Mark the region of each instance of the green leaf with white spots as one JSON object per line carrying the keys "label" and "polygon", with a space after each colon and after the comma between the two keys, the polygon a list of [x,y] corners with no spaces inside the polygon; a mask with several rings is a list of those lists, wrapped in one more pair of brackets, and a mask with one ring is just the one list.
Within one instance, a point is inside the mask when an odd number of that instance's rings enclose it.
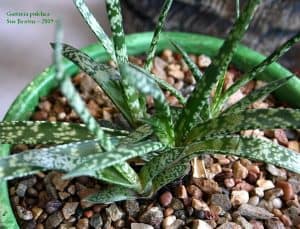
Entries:
{"label": "green leaf with white spots", "polygon": [[129,144],[136,143],[148,137],[153,133],[153,130],[150,125],[144,124],[128,134],[126,138],[124,138],[121,140],[119,145],[124,145]]}
{"label": "green leaf with white spots", "polygon": [[285,84],[286,84],[288,80],[289,80],[294,76],[290,76],[285,78],[273,81],[269,83],[265,86],[261,88],[257,89],[253,91],[245,97],[241,99],[241,100],[229,107],[228,107],[224,113],[233,113],[244,110],[250,105],[254,102],[256,101],[264,98],[277,89],[281,87]]}
{"label": "green leaf with white spots", "polygon": [[238,43],[241,39],[249,24],[259,0],[250,0],[247,4],[243,12],[236,22],[233,28],[227,38],[224,42],[217,55],[213,58],[212,63],[206,70],[203,76],[197,84],[195,89],[192,93],[187,102],[184,110],[183,110],[179,120],[176,124],[175,128],[177,136],[176,137],[176,143],[180,145],[181,140],[194,125],[200,121],[208,119],[210,116],[210,105],[209,103],[211,91],[217,82],[222,82],[218,84],[222,84],[223,79],[228,66],[232,58],[235,49]]}
{"label": "green leaf with white spots", "polygon": [[138,198],[139,197],[138,194],[130,189],[118,186],[109,186],[104,189],[105,190],[100,190],[100,191],[94,194],[90,195],[83,200],[90,202],[94,204],[98,203],[102,203],[107,204],[119,201],[126,200],[133,200]]}
{"label": "green leaf with white spots", "polygon": [[202,74],[199,68],[189,56],[185,51],[180,45],[173,41],[171,41],[172,44],[176,49],[182,56],[185,62],[188,66],[190,70],[195,78],[196,81],[199,82],[202,76]]}
{"label": "green leaf with white spots", "polygon": [[143,166],[139,174],[139,175],[143,189],[146,190],[151,189],[152,180],[166,169],[174,164],[179,157],[180,159],[180,157],[182,153],[182,149],[180,148],[172,148],[170,149],[168,148],[163,151],[157,156],[153,158]]}
{"label": "green leaf with white spots", "polygon": [[188,161],[184,163],[181,162],[176,164],[171,167],[168,168],[156,177],[153,180],[152,189],[152,193],[154,193],[164,186],[177,179],[184,176],[185,175],[189,172],[190,168]]}
{"label": "green leaf with white spots", "polygon": [[197,139],[220,135],[224,135],[236,133],[242,130],[255,129],[268,129],[285,128],[300,129],[300,109],[269,109],[251,109],[235,113],[231,113],[220,116],[206,121],[207,122],[200,123],[193,128],[187,136],[185,143],[190,143]]}
{"label": "green leaf with white spots", "polygon": [[[119,66],[125,63],[128,63],[127,50],[123,28],[122,21],[121,9],[119,0],[106,0],[106,7],[112,33],[113,40],[117,62],[118,66]],[[143,118],[146,111],[145,98],[138,93],[134,88],[130,86],[129,81],[132,76],[122,72],[122,69],[120,67],[121,77],[121,83],[123,91],[125,95],[128,106],[131,112],[131,115],[135,124],[141,119]]]}
{"label": "green leaf with white spots", "polygon": [[[78,141],[95,139],[95,137],[87,128],[84,124],[69,123],[63,122],[32,121],[12,121],[10,122],[0,122],[0,143],[5,144],[5,143],[10,144],[61,144]],[[103,127],[103,129],[106,133],[114,135],[119,135],[120,139],[129,133],[126,131],[120,130],[116,130],[108,128]]]}
{"label": "green leaf with white spots", "polygon": [[[64,77],[63,75],[62,62],[62,54],[61,56],[62,46],[61,42],[62,38],[59,32],[59,28],[58,26],[57,38],[56,36],[55,54],[54,58],[56,70],[56,78],[60,83],[60,89],[67,99],[69,103],[86,125],[89,130],[93,133],[99,142],[99,143],[104,150],[109,151],[114,150],[114,146],[113,142],[107,134],[105,133],[103,128],[99,125],[94,117],[90,113],[84,102],[75,88],[68,76]],[[131,168],[131,167],[125,163],[118,163],[115,168],[117,170],[122,173],[124,173],[123,177],[126,176],[126,179],[132,184],[136,186],[137,175]]]}
{"label": "green leaf with white spots", "polygon": [[[78,165],[85,161],[88,155],[95,155],[100,152],[102,152],[100,145],[94,140],[89,140],[80,142],[61,145],[45,148],[29,150],[19,153],[0,158],[0,178],[5,179],[12,179],[17,176],[22,176],[27,175],[27,169],[31,167],[39,168],[39,171],[48,170],[52,169],[57,170],[69,171],[73,169]],[[26,170],[26,174],[19,173],[23,167]],[[15,172],[13,168],[16,168]]]}
{"label": "green leaf with white spots", "polygon": [[260,73],[264,71],[269,65],[275,62],[282,56],[287,52],[291,49],[290,48],[300,40],[300,32],[299,32],[290,39],[280,46],[274,50],[272,54],[271,54],[264,60],[249,71],[242,75],[240,79],[239,79],[230,87],[223,94],[218,102],[215,107],[215,113],[218,113],[225,101],[239,89],[253,79]]}
{"label": "green leaf with white spots", "polygon": [[87,161],[83,163],[70,172],[65,175],[65,178],[70,178],[75,176],[90,175],[92,171],[100,171],[106,168],[135,157],[141,156],[153,151],[163,150],[166,147],[162,143],[149,140],[144,141],[136,143],[136,144],[120,146],[112,151],[96,155],[86,157]]}
{"label": "green leaf with white spots", "polygon": [[251,137],[229,136],[223,137],[216,137],[202,141],[197,142],[189,145],[183,150],[183,155],[192,159],[196,153],[220,153],[228,155],[234,155],[240,157],[247,158],[253,160],[261,161],[266,163],[275,165],[300,174],[300,154],[279,145],[267,139],[255,138]]}
{"label": "green leaf with white spots", "polygon": [[164,143],[168,145],[174,145],[174,134],[172,118],[170,108],[162,91],[159,87],[154,80],[148,77],[149,73],[143,69],[139,67],[134,65],[122,64],[120,67],[125,74],[133,76],[129,79],[129,83],[133,85],[142,93],[146,95],[152,96],[154,100],[155,111],[155,115],[152,119],[153,122],[149,124],[155,124],[153,127],[155,133],[160,140]]}
{"label": "green leaf with white spots", "polygon": [[149,50],[148,50],[146,59],[144,67],[146,70],[150,71],[152,67],[153,59],[155,55],[159,39],[160,35],[161,32],[165,23],[166,18],[173,2],[173,0],[165,0],[160,12],[158,22],[155,29],[150,46]]}
{"label": "green leaf with white spots", "polygon": [[[118,109],[131,124],[133,124],[133,119],[126,101],[124,98],[122,87],[120,84],[121,77],[119,72],[113,68],[107,65],[103,64],[99,64],[86,54],[79,50],[67,44],[63,44],[63,50],[62,54],[68,59],[77,65],[78,65],[81,70],[85,72],[93,78],[115,105]],[[55,47],[54,43],[51,47]]]}
{"label": "green leaf with white spots", "polygon": [[114,50],[114,47],[110,39],[104,31],[88,8],[84,0],[73,0],[73,2],[85,21],[96,36],[107,52],[110,56],[112,60],[116,62],[116,58]]}

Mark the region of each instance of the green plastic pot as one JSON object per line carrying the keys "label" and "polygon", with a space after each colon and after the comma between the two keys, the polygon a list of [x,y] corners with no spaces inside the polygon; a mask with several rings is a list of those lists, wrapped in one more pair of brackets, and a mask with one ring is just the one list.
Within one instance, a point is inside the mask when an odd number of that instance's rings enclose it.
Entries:
{"label": "green plastic pot", "polygon": [[[46,95],[57,86],[54,75],[55,73],[52,65],[42,73],[37,76],[20,94],[11,106],[4,119],[5,121],[20,120],[24,120],[28,119],[38,104],[39,98]],[[182,45],[188,53],[201,54],[205,54],[209,56],[214,56],[222,44],[223,40],[213,37],[188,33],[170,32],[166,32],[162,34],[159,44],[158,52],[166,48],[173,48],[168,40],[172,39]],[[0,228],[14,229],[19,228],[12,209],[10,203],[7,186],[6,182],[0,182]],[[254,66],[263,60],[264,56],[242,45],[239,45],[234,55],[233,60],[234,65],[239,69],[244,71]],[[300,107],[300,80],[295,77],[289,81],[287,85],[281,88],[275,92],[275,96],[280,100],[282,100],[295,107]],[[129,55],[138,55],[144,53],[148,48],[152,37],[152,33],[146,32],[126,36],[126,39]],[[276,62],[267,68],[258,78],[264,80],[268,81],[275,80],[293,74]],[[102,46],[98,44],[93,44],[81,50],[98,61],[104,61],[108,60],[108,56]],[[73,75],[79,70],[71,61],[64,60],[64,68],[67,73]],[[8,155],[10,151],[10,145],[2,145],[0,148],[0,156]]]}

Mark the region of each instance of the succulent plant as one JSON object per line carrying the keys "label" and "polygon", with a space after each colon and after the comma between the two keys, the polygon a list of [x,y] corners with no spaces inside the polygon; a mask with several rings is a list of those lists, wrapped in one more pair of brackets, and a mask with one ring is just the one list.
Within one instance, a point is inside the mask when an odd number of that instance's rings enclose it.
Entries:
{"label": "succulent plant", "polygon": [[[165,1],[147,56],[144,69],[128,62],[119,0],[106,0],[107,10],[112,32],[112,42],[90,12],[84,0],[74,0],[74,4],[117,66],[116,68],[97,62],[81,51],[69,45],[62,43],[62,31],[58,23],[56,43],[52,44],[55,54],[56,77],[61,91],[85,124],[67,123],[63,122],[29,121],[0,122],[0,143],[5,144],[54,144],[50,147],[28,150],[24,152],[0,158],[0,178],[7,180],[47,170],[64,170],[66,179],[81,176],[90,176],[108,183],[107,188],[86,198],[93,203],[107,203],[127,199],[150,197],[163,186],[187,173],[189,169],[189,161],[198,155],[217,153],[240,156],[280,166],[294,172],[300,173],[300,155],[267,139],[241,136],[238,131],[251,129],[300,128],[300,110],[287,108],[273,109],[247,109],[248,106],[257,100],[263,98],[286,83],[292,76],[274,81],[259,89],[255,90],[232,106],[227,105],[228,98],[241,87],[254,78],[285,53],[300,39],[300,32],[278,48],[262,62],[242,75],[228,90],[224,91],[223,87],[225,75],[236,47],[244,34],[259,2],[258,0],[249,0],[243,10],[237,12],[237,18],[230,33],[210,65],[203,74],[180,45],[172,41],[170,36],[170,42],[182,56],[196,79],[195,89],[188,98],[184,98],[181,93],[164,81],[151,74],[150,70],[162,28],[172,0]],[[95,80],[130,124],[130,130],[108,128],[101,125],[89,112],[62,66],[62,55],[76,64],[82,70]],[[167,90],[178,98],[183,108],[170,107],[161,89]],[[127,161],[138,156],[146,162],[139,172],[134,171]],[[146,96],[153,96],[155,112],[151,114],[147,111]]]}

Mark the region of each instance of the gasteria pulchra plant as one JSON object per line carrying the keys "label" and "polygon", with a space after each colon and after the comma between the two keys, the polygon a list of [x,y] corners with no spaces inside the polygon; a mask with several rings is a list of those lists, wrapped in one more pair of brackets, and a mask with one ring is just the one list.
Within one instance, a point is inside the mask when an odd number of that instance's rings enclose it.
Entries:
{"label": "gasteria pulchra plant", "polygon": [[[119,0],[105,0],[112,33],[112,41],[105,33],[92,14],[83,0],[74,0],[75,5],[110,57],[116,63],[117,68],[97,62],[81,51],[69,45],[62,43],[61,29],[58,29],[56,43],[54,43],[56,76],[60,89],[85,124],[80,124],[60,122],[28,121],[4,122],[0,123],[0,142],[11,144],[23,143],[28,144],[54,144],[50,147],[30,150],[5,157],[0,159],[0,178],[11,179],[47,170],[60,170],[65,172],[65,179],[81,176],[90,176],[108,183],[106,188],[97,193],[87,197],[87,201],[105,203],[127,199],[152,196],[158,189],[189,171],[189,161],[196,156],[206,153],[219,153],[243,157],[261,161],[279,166],[300,174],[300,155],[267,139],[242,136],[238,134],[241,130],[254,129],[291,128],[300,129],[300,109],[247,109],[250,104],[266,96],[286,83],[292,76],[274,81],[259,89],[255,90],[235,104],[228,107],[228,98],[240,88],[255,77],[290,49],[300,38],[300,32],[279,47],[268,57],[256,66],[243,74],[228,90],[223,90],[224,78],[236,47],[247,29],[259,0],[250,0],[241,11],[237,10],[237,17],[232,29],[219,51],[203,74],[189,57],[182,47],[170,38],[170,43],[182,56],[196,79],[195,89],[186,100],[179,91],[150,73],[150,70],[164,22],[173,0],[165,0],[149,49],[144,67],[142,68],[128,62]],[[131,129],[115,129],[102,126],[91,115],[72,84],[69,76],[65,74],[62,65],[62,56],[72,61],[91,77],[99,85],[130,124]],[[182,108],[170,107],[161,89],[170,91],[182,103]],[[128,159],[141,157],[146,162],[138,173],[127,163]],[[146,96],[153,96],[155,112],[151,115],[146,108]]]}

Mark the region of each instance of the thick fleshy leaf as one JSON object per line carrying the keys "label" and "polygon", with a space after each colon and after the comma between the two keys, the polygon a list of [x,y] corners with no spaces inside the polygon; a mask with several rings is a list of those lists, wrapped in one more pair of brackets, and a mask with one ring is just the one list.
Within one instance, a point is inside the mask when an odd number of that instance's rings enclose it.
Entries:
{"label": "thick fleshy leaf", "polygon": [[126,138],[124,138],[120,141],[120,145],[124,145],[129,144],[136,143],[144,139],[152,134],[153,132],[152,127],[146,124],[139,127],[132,132],[129,133]]}
{"label": "thick fleshy leaf", "polygon": [[182,153],[182,149],[178,148],[174,148],[172,149],[167,149],[163,151],[157,156],[152,159],[143,166],[139,174],[142,186],[144,190],[149,190],[151,186],[152,181],[156,176],[160,174],[166,169],[170,166],[172,166],[180,156]]}
{"label": "thick fleshy leaf", "polygon": [[283,55],[290,50],[291,47],[300,40],[300,32],[299,32],[290,39],[280,46],[274,50],[272,54],[271,54],[264,60],[256,66],[249,71],[247,72],[239,79],[227,90],[224,93],[218,102],[215,107],[215,113],[218,113],[221,108],[222,104],[233,94],[239,89],[251,80],[255,78],[258,74],[262,72],[271,64],[275,62]]}
{"label": "thick fleshy leaf", "polygon": [[[95,139],[95,136],[88,130],[84,124],[80,124],[63,122],[32,121],[13,121],[11,122],[0,122],[0,141],[3,145],[4,143],[11,144],[61,144],[78,141]],[[108,128],[102,127],[105,132],[114,135],[126,136],[129,133],[126,131],[120,130],[116,130]]]}
{"label": "thick fleshy leaf", "polygon": [[90,175],[96,170],[99,171],[106,168],[135,157],[141,156],[153,151],[163,150],[165,146],[162,143],[149,140],[145,141],[130,145],[120,146],[113,151],[99,154],[91,156],[92,157],[86,156],[86,162],[84,162],[67,174],[66,173],[65,178],[70,178],[75,176]]}
{"label": "thick fleshy leaf", "polygon": [[236,0],[236,6],[235,4],[236,12],[236,17],[237,19],[240,15],[240,1],[238,0]]}
{"label": "thick fleshy leaf", "polygon": [[213,136],[231,134],[236,133],[242,130],[255,129],[265,129],[288,128],[296,129],[300,128],[300,109],[250,109],[240,112],[236,113],[232,113],[226,114],[199,124],[193,128],[186,138],[186,142],[190,143],[197,139],[199,139]]}
{"label": "thick fleshy leaf", "polygon": [[[114,44],[116,57],[119,68],[121,64],[128,63],[127,50],[123,28],[122,21],[121,9],[119,0],[106,0],[106,7],[112,33],[113,42]],[[121,76],[121,82],[124,93],[126,97],[127,104],[131,112],[131,115],[135,124],[139,120],[143,118],[146,110],[145,102],[145,98],[138,93],[130,84],[129,81],[132,76],[122,72],[122,68],[120,68]]]}
{"label": "thick fleshy leaf", "polygon": [[168,168],[156,177],[153,180],[152,189],[152,193],[153,193],[157,192],[160,188],[177,179],[184,176],[185,175],[189,172],[190,168],[188,161],[185,162],[181,162],[176,164],[171,167]]}
{"label": "thick fleshy leaf", "polygon": [[189,56],[185,51],[180,45],[173,41],[171,41],[173,45],[182,56],[185,62],[188,66],[194,77],[197,82],[201,79],[202,75],[202,74],[199,68]]}
{"label": "thick fleshy leaf", "polygon": [[[78,65],[81,70],[85,72],[93,78],[103,90],[128,121],[132,124],[133,122],[127,103],[124,97],[120,83],[121,78],[119,72],[113,68],[107,65],[98,63],[86,54],[75,48],[67,44],[63,44],[63,55],[68,59],[77,65]],[[54,47],[55,47],[55,44],[50,44]]]}
{"label": "thick fleshy leaf", "polygon": [[86,201],[96,204],[97,203],[107,204],[119,201],[126,200],[131,200],[136,199],[138,198],[138,194],[130,189],[118,186],[109,186],[104,189],[100,191],[85,198],[85,202]]}
{"label": "thick fleshy leaf", "polygon": [[147,57],[145,63],[144,68],[149,71],[151,70],[153,59],[155,55],[160,35],[161,32],[165,23],[166,18],[173,2],[173,0],[165,0],[160,12],[159,18],[153,36],[150,46],[150,47],[147,53]]}
{"label": "thick fleshy leaf", "polygon": [[245,97],[243,98],[239,101],[226,109],[225,113],[232,113],[244,110],[250,105],[254,102],[256,101],[264,98],[274,91],[282,86],[287,83],[287,81],[293,77],[294,76],[290,76],[285,78],[273,81],[269,83],[265,86],[261,88],[257,89],[253,91]]}
{"label": "thick fleshy leaf", "polygon": [[[39,171],[52,169],[56,170],[69,171],[73,169],[78,165],[82,163],[88,155],[94,155],[102,151],[100,145],[94,140],[80,142],[67,144],[46,148],[36,149],[25,151],[21,153],[10,155],[6,157],[0,158],[0,178],[5,179],[10,179],[15,178],[21,176],[28,175],[27,168],[33,167],[34,169],[39,168]],[[19,173],[22,169],[27,172],[25,174]],[[16,167],[16,170],[12,169]]]}
{"label": "thick fleshy leaf", "polygon": [[190,159],[194,157],[196,153],[210,153],[219,152],[223,154],[233,155],[250,159],[260,161],[278,166],[297,173],[300,173],[300,154],[290,150],[275,143],[267,139],[248,137],[233,136],[225,137],[216,137],[188,145],[183,152],[183,155],[190,158]]}
{"label": "thick fleshy leaf", "polygon": [[206,70],[203,76],[197,84],[195,89],[189,98],[179,120],[176,124],[176,128],[175,129],[177,134],[176,139],[176,143],[180,146],[180,141],[193,126],[200,121],[209,118],[210,116],[209,100],[211,92],[214,86],[217,82],[221,82],[220,85],[222,85],[222,81],[228,66],[232,58],[232,56],[237,45],[247,28],[255,10],[256,5],[258,4],[259,0],[248,1],[248,2],[243,12],[236,22],[234,26],[226,40],[225,40],[216,57],[214,57],[212,63]]}
{"label": "thick fleshy leaf", "polygon": [[149,124],[158,124],[153,127],[155,133],[162,142],[169,145],[173,145],[174,141],[174,134],[172,118],[169,105],[166,100],[164,94],[154,80],[146,76],[150,75],[145,70],[134,65],[124,64],[120,66],[123,70],[122,71],[131,76],[129,83],[133,85],[141,92],[146,95],[152,96],[154,100],[155,112],[154,119],[152,119],[156,121]]}
{"label": "thick fleshy leaf", "polygon": [[107,52],[110,56],[112,60],[116,61],[115,53],[114,51],[114,47],[111,41],[107,35],[104,31],[88,8],[84,0],[73,0],[74,3],[76,7],[82,16],[85,21],[97,37]]}

